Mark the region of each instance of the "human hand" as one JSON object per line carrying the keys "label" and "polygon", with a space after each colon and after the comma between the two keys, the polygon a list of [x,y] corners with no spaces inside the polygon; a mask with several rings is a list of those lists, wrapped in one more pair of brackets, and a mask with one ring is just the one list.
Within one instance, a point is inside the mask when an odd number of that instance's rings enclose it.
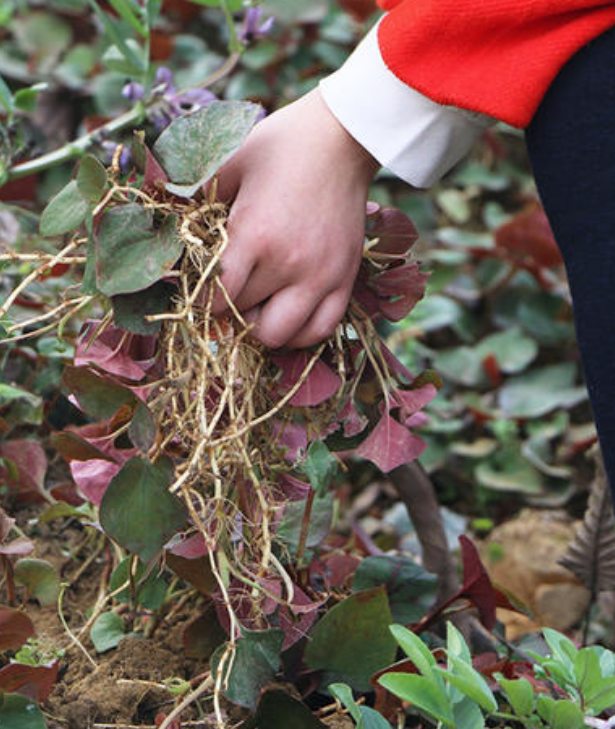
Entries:
{"label": "human hand", "polygon": [[[379,165],[345,130],[334,117],[316,90],[261,122],[254,129],[239,152],[221,171],[218,190],[220,200],[233,201],[228,223],[229,245],[222,258],[222,282],[235,305],[254,326],[254,335],[268,347],[306,347],[323,340],[331,334],[345,313],[362,256],[367,196],[370,183]],[[228,308],[224,298],[219,292],[214,299],[214,314],[221,314]]]}

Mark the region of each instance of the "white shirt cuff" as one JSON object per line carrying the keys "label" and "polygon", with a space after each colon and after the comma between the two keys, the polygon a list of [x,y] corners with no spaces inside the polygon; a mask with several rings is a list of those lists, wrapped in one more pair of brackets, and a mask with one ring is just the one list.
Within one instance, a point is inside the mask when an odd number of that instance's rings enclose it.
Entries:
{"label": "white shirt cuff", "polygon": [[458,108],[441,105],[416,91],[396,77],[385,64],[379,49],[376,25],[339,70],[320,82],[320,91],[329,109],[342,125],[379,163],[410,184],[419,188],[429,187],[455,165],[470,149],[474,143],[495,120],[487,116]]}

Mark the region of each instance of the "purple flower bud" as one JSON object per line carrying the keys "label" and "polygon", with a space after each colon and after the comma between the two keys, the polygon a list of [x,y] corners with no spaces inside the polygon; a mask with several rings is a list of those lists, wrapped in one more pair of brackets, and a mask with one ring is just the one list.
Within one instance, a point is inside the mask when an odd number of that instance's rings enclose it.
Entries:
{"label": "purple flower bud", "polygon": [[155,88],[161,93],[173,92],[175,89],[173,85],[173,72],[168,68],[161,65],[156,71],[154,82]]}
{"label": "purple flower bud", "polygon": [[207,89],[198,88],[194,88],[188,90],[181,94],[175,96],[173,100],[175,104],[180,107],[183,112],[189,112],[198,110],[217,100],[217,96]]}
{"label": "purple flower bud", "polygon": [[144,97],[145,91],[143,86],[139,83],[134,81],[128,83],[123,87],[122,91],[122,95],[128,100],[134,103],[140,100]]}
{"label": "purple flower bud", "polygon": [[244,20],[243,25],[239,33],[239,39],[244,43],[249,43],[254,40],[264,37],[271,32],[275,21],[272,16],[261,22],[263,12],[262,8],[254,7],[250,7],[247,11]]}

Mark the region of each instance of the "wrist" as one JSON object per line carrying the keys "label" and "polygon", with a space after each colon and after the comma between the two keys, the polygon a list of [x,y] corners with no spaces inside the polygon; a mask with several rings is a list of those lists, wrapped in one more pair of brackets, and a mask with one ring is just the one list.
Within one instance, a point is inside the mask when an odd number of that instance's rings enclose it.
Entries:
{"label": "wrist", "polygon": [[331,111],[325,101],[318,87],[306,95],[302,100],[310,109],[322,139],[328,146],[331,157],[331,164],[341,165],[355,177],[369,185],[382,165],[350,134]]}

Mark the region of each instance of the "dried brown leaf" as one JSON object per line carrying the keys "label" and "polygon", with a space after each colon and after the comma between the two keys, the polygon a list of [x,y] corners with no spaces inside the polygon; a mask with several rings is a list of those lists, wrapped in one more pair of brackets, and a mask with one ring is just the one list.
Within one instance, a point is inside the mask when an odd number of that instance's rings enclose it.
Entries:
{"label": "dried brown leaf", "polygon": [[565,556],[560,560],[560,564],[571,571],[585,585],[594,593],[615,590],[615,516],[613,512],[612,496],[604,470],[601,456],[598,451],[596,455],[596,474],[592,484],[589,500],[583,523],[579,529]]}

